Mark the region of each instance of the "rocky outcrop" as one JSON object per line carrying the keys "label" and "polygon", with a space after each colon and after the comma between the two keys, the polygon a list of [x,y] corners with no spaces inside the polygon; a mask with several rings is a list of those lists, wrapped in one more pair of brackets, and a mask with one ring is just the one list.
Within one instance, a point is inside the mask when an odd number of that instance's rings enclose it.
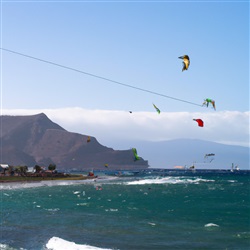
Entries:
{"label": "rocky outcrop", "polygon": [[142,159],[134,162],[134,156],[132,150],[116,150],[104,146],[99,143],[95,137],[91,137],[90,143],[87,141],[88,135],[83,135],[76,133],[69,132],[50,120],[44,113],[30,116],[1,116],[1,132],[0,136],[1,140],[0,150],[1,148],[0,162],[12,165],[25,165],[30,166],[38,165],[47,166],[52,163],[57,165],[58,169],[69,169],[81,170],[93,168],[104,169],[107,163],[110,169],[143,169],[148,167],[148,162]]}

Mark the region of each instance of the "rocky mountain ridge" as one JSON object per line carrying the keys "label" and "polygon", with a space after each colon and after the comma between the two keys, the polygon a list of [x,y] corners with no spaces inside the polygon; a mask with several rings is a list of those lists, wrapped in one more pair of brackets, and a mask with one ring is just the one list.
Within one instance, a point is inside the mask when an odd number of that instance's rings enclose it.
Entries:
{"label": "rocky mountain ridge", "polygon": [[11,165],[26,165],[30,167],[36,165],[47,166],[52,163],[57,165],[57,169],[80,170],[89,169],[93,168],[104,169],[106,163],[110,169],[144,169],[148,167],[148,162],[142,159],[134,162],[134,155],[132,149],[124,150],[116,150],[104,146],[99,143],[95,137],[91,137],[90,143],[88,140],[88,135],[83,135],[76,133],[69,132],[57,124],[51,121],[44,113],[28,116],[1,116],[1,132],[0,136],[1,142],[0,148],[1,152],[0,158],[0,162]]}

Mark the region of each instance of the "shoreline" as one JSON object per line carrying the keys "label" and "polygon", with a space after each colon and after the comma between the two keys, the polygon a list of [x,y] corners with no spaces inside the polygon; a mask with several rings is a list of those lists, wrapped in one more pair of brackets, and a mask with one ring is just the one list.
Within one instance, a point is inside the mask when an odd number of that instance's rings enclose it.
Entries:
{"label": "shoreline", "polygon": [[54,176],[46,177],[34,177],[16,176],[5,176],[0,177],[0,183],[26,183],[32,182],[51,181],[64,181],[81,180],[85,180],[94,179],[98,177],[96,176],[92,176],[76,175],[72,175],[74,176],[58,177],[52,177]]}

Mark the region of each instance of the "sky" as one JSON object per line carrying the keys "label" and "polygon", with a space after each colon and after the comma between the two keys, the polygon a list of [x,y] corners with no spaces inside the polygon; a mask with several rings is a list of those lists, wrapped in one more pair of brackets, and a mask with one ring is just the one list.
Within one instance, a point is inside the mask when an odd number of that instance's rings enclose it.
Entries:
{"label": "sky", "polygon": [[[1,115],[22,115],[44,113],[51,119],[69,131],[94,136],[105,146],[118,147],[117,141],[126,142],[130,140],[161,141],[182,138],[201,139],[233,145],[249,146],[249,1],[7,1],[1,0],[1,48],[0,52],[1,62]],[[182,61],[178,57],[186,54],[190,56],[190,68],[182,73]],[[216,110],[201,106],[205,98],[213,98],[216,103]],[[205,125],[202,129],[193,121],[194,117],[203,119]],[[162,111],[159,115],[154,109],[153,103]]]}

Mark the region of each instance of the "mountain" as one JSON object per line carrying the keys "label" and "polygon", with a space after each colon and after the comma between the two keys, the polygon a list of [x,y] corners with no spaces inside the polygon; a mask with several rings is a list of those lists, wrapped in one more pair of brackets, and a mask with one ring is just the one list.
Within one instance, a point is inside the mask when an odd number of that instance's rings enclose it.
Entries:
{"label": "mountain", "polygon": [[[146,156],[149,163],[150,167],[159,168],[172,168],[175,166],[185,166],[185,165],[189,167],[194,164],[196,168],[203,169],[227,169],[231,168],[232,164],[238,165],[240,169],[250,169],[249,160],[249,147],[236,146],[217,143],[208,141],[193,139],[177,139],[175,140],[164,141],[158,142],[140,141],[118,142],[113,142],[113,147],[114,145],[118,148],[123,148],[127,145],[134,145],[137,149],[140,155]],[[205,157],[206,154],[211,154],[211,153],[216,155],[209,157]]]}
{"label": "mountain", "polygon": [[133,168],[140,169],[144,169],[148,167],[148,162],[142,159],[134,162],[134,156],[132,150],[116,150],[103,146],[92,136],[90,142],[87,141],[88,136],[70,132],[67,131],[57,124],[51,121],[44,113],[35,115],[29,116],[1,116],[1,132],[0,136],[1,142],[0,148],[1,152],[0,158],[0,162],[11,165],[26,165],[30,167],[37,165],[45,166],[46,167],[50,164],[56,164],[58,169],[73,169],[80,170],[94,168],[105,168],[105,164],[108,164],[109,169],[129,169]]}
{"label": "mountain", "polygon": [[[151,167],[164,168],[172,168],[175,166],[190,166],[194,164],[197,168],[204,169],[229,169],[233,163],[243,169],[249,169],[249,148],[245,147],[228,145],[201,140],[185,139],[172,140],[159,142],[139,141],[127,141],[112,142],[113,147],[122,149],[131,147],[131,145],[137,148],[139,156],[146,157],[147,161],[143,160],[135,161],[132,150],[117,150],[101,145],[95,137],[91,137],[91,142],[87,142],[88,135],[83,135],[76,133],[69,132],[57,124],[51,121],[44,113],[30,116],[1,116],[0,139],[1,139],[0,150],[0,163],[12,165],[26,165],[31,167],[36,165],[47,166],[52,163],[56,164],[58,169],[77,169],[104,168],[107,163],[110,169],[132,169],[148,168],[148,162]],[[205,154],[216,154],[212,157],[205,157]]]}

